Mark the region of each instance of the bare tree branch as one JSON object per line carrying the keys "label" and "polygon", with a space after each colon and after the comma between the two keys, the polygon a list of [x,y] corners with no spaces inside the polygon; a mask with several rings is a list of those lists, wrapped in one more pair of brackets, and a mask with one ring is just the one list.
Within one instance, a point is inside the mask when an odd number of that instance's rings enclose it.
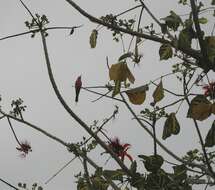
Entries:
{"label": "bare tree branch", "polygon": [[82,126],[105,150],[110,154],[119,165],[126,173],[127,175],[132,176],[132,174],[130,171],[124,164],[117,156],[108,146],[105,142],[104,142],[90,129],[86,123],[77,116],[77,114],[72,111],[63,98],[60,93],[56,84],[53,76],[51,67],[49,59],[48,51],[45,38],[44,33],[45,32],[41,31],[42,42],[45,56],[46,63],[48,71],[48,74],[53,88],[58,99],[67,112]]}
{"label": "bare tree branch", "polygon": [[179,50],[183,52],[192,57],[199,60],[201,56],[200,56],[199,52],[193,49],[189,48],[184,48],[180,47],[179,49],[178,48],[174,42],[163,39],[153,35],[149,35],[142,33],[130,30],[128,30],[124,28],[113,25],[110,24],[103,21],[102,20],[95,17],[91,15],[84,10],[80,7],[72,0],[64,0],[67,2],[74,8],[82,15],[87,18],[92,22],[97,23],[112,29],[135,36],[142,38],[144,38],[152,41],[157,42],[164,44],[169,44],[173,47],[178,49]]}

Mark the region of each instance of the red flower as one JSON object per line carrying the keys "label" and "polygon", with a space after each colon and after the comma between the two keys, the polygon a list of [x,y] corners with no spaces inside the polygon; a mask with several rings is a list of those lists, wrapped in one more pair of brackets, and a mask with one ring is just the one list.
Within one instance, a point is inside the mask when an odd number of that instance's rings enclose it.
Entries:
{"label": "red flower", "polygon": [[203,88],[205,92],[204,93],[205,96],[209,96],[211,99],[215,99],[215,82],[212,82],[207,85],[203,86]]}
{"label": "red flower", "polygon": [[121,158],[122,161],[124,161],[125,156],[131,161],[133,161],[133,158],[127,153],[128,149],[132,146],[131,145],[126,143],[127,144],[121,144],[119,138],[115,137],[117,138],[115,138],[110,141],[108,146],[109,146],[116,155],[120,158]]}
{"label": "red flower", "polygon": [[20,142],[20,147],[16,147],[17,150],[21,152],[21,155],[20,156],[22,157],[26,157],[27,154],[32,151],[30,143],[26,140],[27,141]]}

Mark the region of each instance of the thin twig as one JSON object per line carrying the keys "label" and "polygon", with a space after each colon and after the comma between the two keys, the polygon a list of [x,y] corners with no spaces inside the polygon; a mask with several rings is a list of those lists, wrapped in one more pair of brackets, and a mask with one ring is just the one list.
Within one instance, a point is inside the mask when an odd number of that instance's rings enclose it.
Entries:
{"label": "thin twig", "polygon": [[184,100],[186,99],[184,98],[180,98],[182,99],[179,99],[173,102],[162,107],[158,107],[160,108],[155,110],[156,112],[160,110],[164,109],[168,107],[170,107],[178,103],[183,101]]}
{"label": "thin twig", "polygon": [[44,183],[47,184],[54,178],[62,171],[71,163],[78,157],[76,156],[73,158],[68,162],[64,165],[62,166],[64,167],[62,167],[53,175]]}
{"label": "thin twig", "polygon": [[138,5],[134,7],[120,13],[114,16],[117,17],[122,16],[124,14],[136,9],[140,7],[142,7],[142,5]]}
{"label": "thin twig", "polygon": [[108,95],[111,91],[109,91],[99,97],[92,101],[90,102],[95,102],[99,100]]}
{"label": "thin twig", "polygon": [[122,102],[123,102],[121,99],[117,98],[107,95],[100,93],[92,90],[88,90],[90,89],[88,88],[83,87],[81,88],[87,91],[101,96],[106,97],[110,99],[115,100]]}
{"label": "thin twig", "polygon": [[21,0],[19,0],[23,6],[25,8],[32,18],[32,20],[33,18],[38,25],[39,25],[39,24],[36,19],[33,15],[32,13],[25,3]]}
{"label": "thin twig", "polygon": [[[179,94],[177,94],[165,88],[163,88],[164,90],[165,91],[175,96],[181,97],[185,95]],[[156,86],[159,86],[157,84],[152,81],[151,82],[152,84]]]}
{"label": "thin twig", "polygon": [[[11,122],[8,116],[7,118],[8,122],[10,127],[17,142],[20,146],[21,148],[22,146],[14,130]],[[21,120],[23,120],[22,118]]]}
{"label": "thin twig", "polygon": [[12,38],[19,36],[25,35],[28,34],[36,32],[39,32],[39,29],[34,29],[36,30],[32,30],[20,33],[12,35],[11,35],[4,37],[0,38],[0,41]]}
{"label": "thin twig", "polygon": [[0,181],[1,181],[12,188],[16,190],[20,190],[19,189],[6,181],[1,178],[0,177]]}
{"label": "thin twig", "polygon": [[[0,38],[0,41],[16,37],[28,34],[35,33],[39,32],[41,30],[37,29],[33,29],[35,30],[32,30],[20,33],[7,36]],[[76,26],[66,27],[62,26],[56,27],[48,27],[44,29],[44,31],[53,30],[58,30],[58,29],[60,30],[65,29],[63,30],[68,29],[74,29],[79,28],[84,25],[79,25],[81,26]]]}

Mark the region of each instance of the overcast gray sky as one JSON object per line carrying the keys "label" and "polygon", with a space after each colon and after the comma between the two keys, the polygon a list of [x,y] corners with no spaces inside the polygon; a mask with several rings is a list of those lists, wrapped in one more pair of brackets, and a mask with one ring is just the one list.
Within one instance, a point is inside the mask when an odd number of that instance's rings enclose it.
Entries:
{"label": "overcast gray sky", "polygon": [[[90,102],[98,97],[82,90],[79,103],[75,104],[75,95],[73,86],[77,76],[82,75],[83,86],[105,85],[109,80],[105,57],[108,56],[110,64],[116,63],[119,56],[122,52],[121,44],[113,42],[111,33],[104,28],[99,31],[98,41],[96,49],[90,49],[89,38],[91,32],[97,25],[91,23],[77,12],[64,0],[32,0],[25,1],[32,12],[46,15],[50,21],[49,26],[73,26],[84,25],[69,36],[68,30],[50,31],[47,43],[54,75],[59,88],[68,104],[86,123],[92,124],[94,120],[102,120],[110,116],[114,109],[114,105],[118,105],[120,114],[106,126],[110,137],[119,136],[122,141],[133,145],[129,152],[134,156],[140,154],[151,154],[153,150],[153,144],[151,139],[135,122],[122,104],[105,98],[95,103]],[[47,73],[40,35],[38,34],[33,39],[28,35],[6,40],[0,42],[1,61],[0,66],[0,93],[2,97],[1,105],[4,110],[10,110],[11,100],[21,97],[27,107],[23,118],[67,142],[79,142],[86,133],[67,113],[57,99],[51,86]],[[0,178],[4,179],[15,185],[19,182],[24,182],[30,185],[35,182],[43,186],[45,190],[56,190],[61,189],[66,190],[75,189],[74,176],[83,168],[77,159],[52,181],[47,186],[43,183],[74,156],[64,147],[40,133],[22,124],[12,121],[18,137],[22,140],[30,140],[33,151],[25,159],[21,159],[16,149],[17,145],[6,119],[2,119],[0,123],[1,132],[0,137],[1,141],[0,146],[1,155],[0,170]],[[144,42],[141,52],[144,58],[138,67],[131,67],[136,79],[135,86],[144,84],[171,71],[171,64],[174,60],[167,62],[159,62],[158,50],[159,44]],[[24,22],[31,19],[18,0],[1,0],[0,9],[0,37],[27,31]],[[93,15],[99,17],[110,13],[117,14],[137,4],[133,1],[115,0],[104,1],[100,0],[80,0],[76,3]],[[183,121],[185,114],[182,110],[179,120],[183,123],[181,133],[176,137],[168,139],[165,143],[172,150],[181,155],[193,147],[198,141],[195,131],[188,127],[193,126],[189,120]],[[153,0],[145,0],[145,2],[158,18],[166,17],[171,9],[182,14],[187,12],[177,5],[177,0],[165,0],[161,1]],[[105,162],[107,155],[99,157],[101,149],[89,154],[101,167]],[[173,91],[178,89],[176,80],[164,79],[165,84]],[[142,21],[144,25],[150,24],[151,20],[145,12]],[[138,113],[145,108],[146,104],[139,106],[132,106]],[[208,121],[201,124],[207,124],[207,130],[202,132],[205,134],[209,128],[214,116]],[[10,188],[0,182],[0,189],[9,190]],[[109,161],[106,167],[115,167],[113,162]],[[138,17],[134,10],[131,15]],[[145,102],[151,102],[150,96]],[[158,130],[162,132],[162,127]],[[129,165],[129,161],[125,163]]]}

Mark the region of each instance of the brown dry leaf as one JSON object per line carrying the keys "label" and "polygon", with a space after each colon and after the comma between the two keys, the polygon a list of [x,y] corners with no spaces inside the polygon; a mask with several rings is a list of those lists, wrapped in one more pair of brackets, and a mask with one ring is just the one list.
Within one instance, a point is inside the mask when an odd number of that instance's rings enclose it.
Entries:
{"label": "brown dry leaf", "polygon": [[164,98],[164,92],[162,80],[160,82],[153,93],[154,103],[156,103],[160,101]]}
{"label": "brown dry leaf", "polygon": [[128,65],[124,62],[119,62],[119,63],[111,65],[111,68],[109,70],[109,74],[110,80],[118,81],[122,82],[127,80],[127,79],[132,83],[134,83],[135,79],[133,75],[127,66]]}
{"label": "brown dry leaf", "polygon": [[145,100],[146,96],[146,92],[148,89],[148,85],[143,85],[145,86],[142,86],[126,91],[126,93],[131,103],[137,105],[141,105]]}
{"label": "brown dry leaf", "polygon": [[119,81],[124,81],[126,80],[126,76],[122,74],[126,72],[125,71],[124,62],[119,62],[119,63],[111,65],[111,68],[109,70],[109,74],[110,80]]}
{"label": "brown dry leaf", "polygon": [[[135,82],[135,79],[132,73],[131,72],[128,67],[127,67],[127,77],[129,81],[133,84]],[[127,65],[126,65],[127,66]]]}
{"label": "brown dry leaf", "polygon": [[204,95],[197,95],[196,97],[192,99],[191,104],[188,111],[187,117],[202,121],[206,119],[211,115],[212,111],[212,105],[210,101],[208,100],[207,99]]}

